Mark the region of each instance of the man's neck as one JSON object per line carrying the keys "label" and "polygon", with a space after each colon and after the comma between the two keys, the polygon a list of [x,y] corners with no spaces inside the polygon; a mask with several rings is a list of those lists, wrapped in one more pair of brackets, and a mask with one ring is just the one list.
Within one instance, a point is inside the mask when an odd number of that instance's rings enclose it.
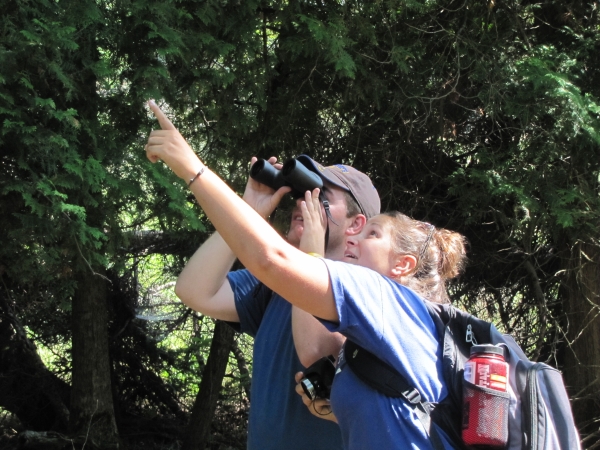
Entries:
{"label": "man's neck", "polygon": [[332,249],[328,249],[325,253],[325,257],[328,259],[336,261],[341,261],[343,258],[344,247],[339,247],[338,248]]}

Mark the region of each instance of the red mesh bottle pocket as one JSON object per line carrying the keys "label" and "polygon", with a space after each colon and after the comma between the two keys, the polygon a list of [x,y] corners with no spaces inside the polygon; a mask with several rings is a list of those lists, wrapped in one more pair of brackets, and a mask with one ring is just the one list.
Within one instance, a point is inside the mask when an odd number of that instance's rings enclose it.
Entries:
{"label": "red mesh bottle pocket", "polygon": [[464,443],[471,446],[487,446],[497,448],[504,448],[508,441],[508,420],[510,395],[507,393],[475,385],[463,379],[463,408],[462,435]]}

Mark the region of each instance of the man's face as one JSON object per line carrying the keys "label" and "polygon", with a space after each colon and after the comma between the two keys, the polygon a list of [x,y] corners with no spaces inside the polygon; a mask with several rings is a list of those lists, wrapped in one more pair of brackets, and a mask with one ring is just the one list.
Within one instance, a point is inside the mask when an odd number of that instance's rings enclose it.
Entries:
{"label": "man's face", "polygon": [[[345,246],[346,231],[352,222],[354,218],[347,218],[347,207],[344,192],[343,190],[329,183],[325,182],[323,189],[323,194],[325,198],[329,203],[331,216],[337,225],[328,219],[329,231],[329,238],[326,253],[327,257],[334,260],[342,260]],[[296,200],[296,204],[292,212],[290,225],[287,237],[289,243],[297,247],[299,246],[304,228],[303,219],[300,207],[300,203],[303,199]],[[322,212],[325,217],[325,212],[322,205],[323,210]]]}

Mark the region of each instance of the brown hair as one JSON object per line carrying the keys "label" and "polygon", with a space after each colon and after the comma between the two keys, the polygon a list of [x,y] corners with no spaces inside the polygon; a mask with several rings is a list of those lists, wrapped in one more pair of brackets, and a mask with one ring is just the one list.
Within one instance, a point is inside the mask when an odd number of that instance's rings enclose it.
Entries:
{"label": "brown hair", "polygon": [[363,214],[357,202],[350,192],[346,191],[343,191],[344,196],[346,204],[346,218],[350,218],[355,216],[359,214]]}
{"label": "brown hair", "polygon": [[438,303],[449,303],[449,299],[446,289],[446,281],[459,275],[466,263],[466,238],[459,233],[444,229],[439,229],[430,224],[415,220],[397,211],[383,213],[390,218],[393,250],[397,254],[409,254],[417,257],[417,263],[414,271],[402,279],[402,283],[413,290],[426,299]]}
{"label": "brown hair", "polygon": [[359,214],[364,214],[361,209],[358,203],[350,191],[341,188],[326,180],[322,189],[323,192],[331,191],[331,189],[339,189],[342,193],[345,202],[346,210],[346,218],[351,218]]}

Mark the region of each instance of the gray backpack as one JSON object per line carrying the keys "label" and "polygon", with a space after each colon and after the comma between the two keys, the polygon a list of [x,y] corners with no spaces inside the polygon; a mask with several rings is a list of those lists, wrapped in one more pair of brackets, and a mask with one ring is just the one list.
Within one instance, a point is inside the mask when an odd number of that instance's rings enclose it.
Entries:
{"label": "gray backpack", "polygon": [[464,364],[469,357],[471,345],[487,343],[503,346],[509,367],[509,391],[504,403],[508,410],[508,450],[580,450],[581,445],[561,373],[547,364],[531,362],[510,335],[503,335],[491,323],[475,317],[451,305],[443,305],[425,302],[434,321],[443,347],[443,373],[450,394],[437,405],[422,401],[420,393],[400,374],[393,368],[350,340],[345,341],[344,356],[349,367],[367,385],[391,397],[401,397],[411,405],[427,431],[436,450],[444,449],[437,430],[441,428],[454,443],[456,448],[469,448],[462,442],[462,398],[464,378]]}

